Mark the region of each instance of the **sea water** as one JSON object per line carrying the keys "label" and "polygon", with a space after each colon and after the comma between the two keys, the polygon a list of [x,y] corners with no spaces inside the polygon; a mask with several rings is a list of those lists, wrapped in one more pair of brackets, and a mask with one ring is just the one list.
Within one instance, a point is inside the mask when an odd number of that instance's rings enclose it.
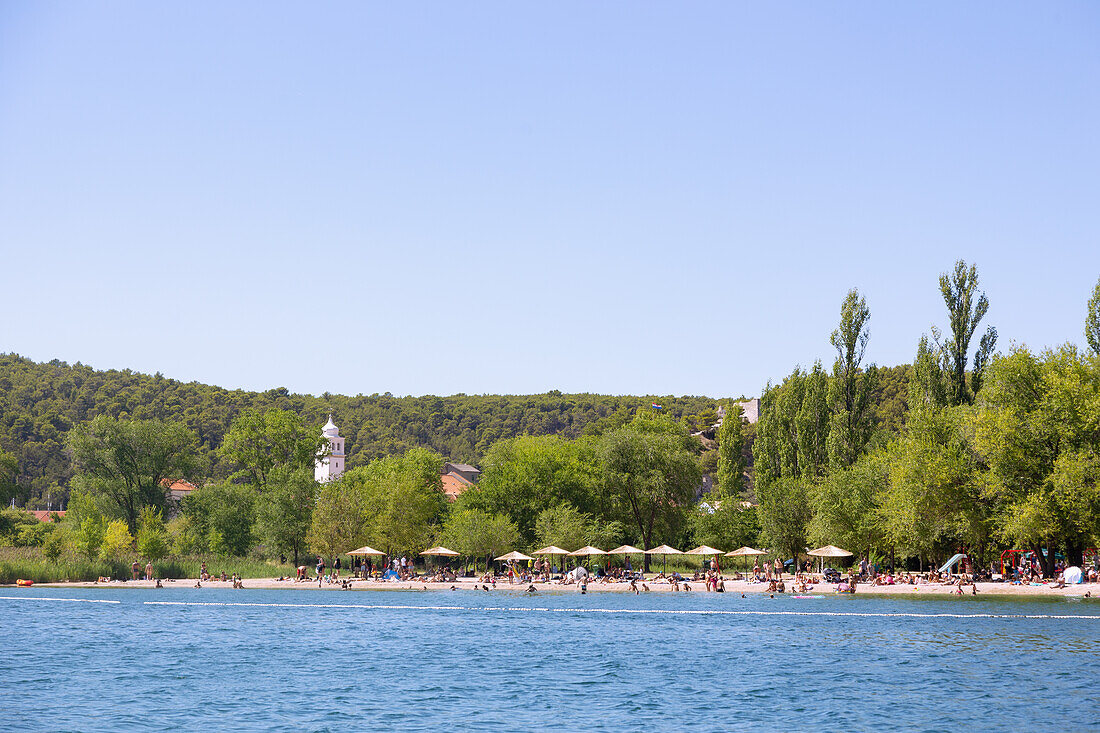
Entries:
{"label": "sea water", "polygon": [[0,589],[0,730],[415,731],[494,730],[633,731],[1100,730],[1100,601],[1066,599],[795,597],[704,593],[661,594],[457,592],[375,592],[161,589],[8,589]]}

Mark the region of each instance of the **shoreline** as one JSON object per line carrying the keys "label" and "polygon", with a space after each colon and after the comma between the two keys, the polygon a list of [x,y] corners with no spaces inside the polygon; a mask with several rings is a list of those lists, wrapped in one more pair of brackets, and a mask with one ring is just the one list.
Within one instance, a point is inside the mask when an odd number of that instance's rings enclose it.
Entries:
{"label": "shoreline", "polygon": [[[1100,597],[1100,584],[1090,583],[1071,585],[1064,588],[1014,585],[1006,583],[978,582],[975,597],[969,585],[964,587],[962,597],[1083,598],[1087,592],[1092,597]],[[479,590],[481,585],[469,577],[452,582],[438,582],[354,580],[348,591],[421,591],[450,592],[451,588],[468,591]],[[856,596],[956,597],[954,585],[929,584],[878,586],[859,585]],[[274,578],[243,579],[243,590],[307,590],[344,591],[339,583],[318,585],[315,581],[299,582]],[[36,583],[28,588],[71,588],[154,589],[155,581],[114,580],[109,582],[78,582]],[[232,589],[232,581],[210,580],[195,588],[195,579],[162,580],[163,588],[187,589],[197,591],[209,588]],[[727,580],[725,594],[769,594],[766,584]],[[608,583],[590,582],[587,587],[588,593],[632,593],[628,582]],[[537,592],[580,594],[576,584],[534,583]],[[526,590],[527,584],[498,583],[495,588],[491,586],[489,593],[521,594]],[[852,595],[836,593],[834,584],[823,583],[808,589],[805,595]],[[650,592],[674,592],[670,583],[646,580]],[[689,582],[691,593],[707,593],[704,582]],[[796,595],[789,590],[775,595],[792,597]],[[0,586],[5,589],[20,588],[13,583]],[[640,591],[643,581],[638,581]]]}

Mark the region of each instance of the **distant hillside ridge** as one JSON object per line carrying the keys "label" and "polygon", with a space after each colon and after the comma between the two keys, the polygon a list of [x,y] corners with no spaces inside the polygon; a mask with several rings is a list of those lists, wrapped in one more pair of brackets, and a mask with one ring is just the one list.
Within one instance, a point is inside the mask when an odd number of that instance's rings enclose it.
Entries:
{"label": "distant hillside ridge", "polygon": [[421,446],[437,451],[446,458],[475,465],[495,441],[525,434],[575,437],[624,424],[639,409],[652,409],[655,404],[665,413],[696,428],[709,424],[723,398],[700,396],[564,394],[557,391],[534,395],[470,395],[395,397],[388,393],[356,396],[293,394],[283,387],[260,392],[235,390],[124,370],[97,370],[89,366],[58,361],[39,363],[12,353],[0,355],[0,446],[19,458],[19,483],[29,494],[28,506],[35,507],[49,494],[54,503],[66,495],[72,473],[65,446],[68,430],[99,415],[182,421],[199,437],[201,479],[221,479],[233,471],[215,453],[234,418],[243,410],[277,408],[294,411],[319,429],[330,412],[346,440],[348,469],[382,456]]}

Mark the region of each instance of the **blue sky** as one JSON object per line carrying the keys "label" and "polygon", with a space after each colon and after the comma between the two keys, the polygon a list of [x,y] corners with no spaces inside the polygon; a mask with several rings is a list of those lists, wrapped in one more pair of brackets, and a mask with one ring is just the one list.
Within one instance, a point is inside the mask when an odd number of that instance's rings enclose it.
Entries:
{"label": "blue sky", "polygon": [[625,3],[479,4],[68,3],[11,2],[0,5],[0,348],[40,360],[58,359],[251,389],[285,386],[297,392],[427,394],[565,391],[660,394],[752,395],[799,364],[833,360],[828,339],[847,289],[858,286],[872,308],[870,360],[889,365],[910,361],[921,333],[947,323],[936,280],[958,257],[977,263],[1003,348],[1015,340],[1036,347],[1081,340],[1086,303],[1100,272],[1100,5],[1093,3]]}

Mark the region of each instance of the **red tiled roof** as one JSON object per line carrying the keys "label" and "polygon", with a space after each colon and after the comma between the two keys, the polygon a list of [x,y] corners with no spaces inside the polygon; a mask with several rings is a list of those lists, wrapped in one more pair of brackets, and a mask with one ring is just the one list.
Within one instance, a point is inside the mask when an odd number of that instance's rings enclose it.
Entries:
{"label": "red tiled roof", "polygon": [[33,510],[32,512],[40,522],[53,522],[51,514],[56,514],[63,518],[66,514],[66,510],[57,511]]}
{"label": "red tiled roof", "polygon": [[452,502],[468,488],[473,485],[470,481],[458,474],[451,472],[441,476],[442,488],[447,500]]}
{"label": "red tiled roof", "polygon": [[198,488],[189,482],[182,480],[177,480],[169,483],[169,479],[165,479],[160,483],[171,491],[189,492]]}

